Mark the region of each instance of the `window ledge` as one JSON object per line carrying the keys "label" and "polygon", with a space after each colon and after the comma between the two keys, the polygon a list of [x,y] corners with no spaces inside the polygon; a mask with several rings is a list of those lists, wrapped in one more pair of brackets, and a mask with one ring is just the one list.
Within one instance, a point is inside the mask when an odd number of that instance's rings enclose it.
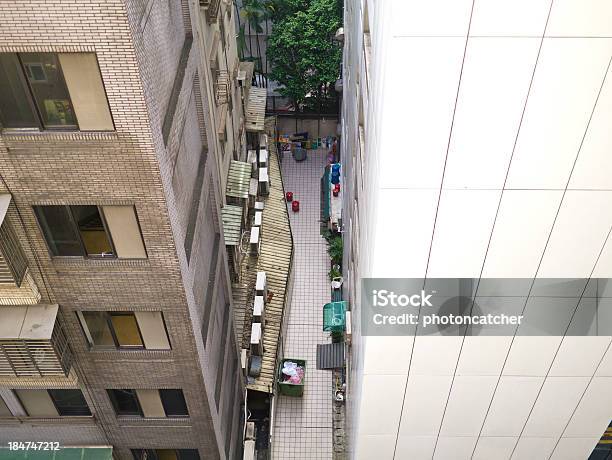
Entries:
{"label": "window ledge", "polygon": [[0,425],[6,425],[21,424],[25,423],[33,425],[56,425],[60,424],[75,425],[95,425],[95,419],[93,415],[89,416],[64,416],[50,417],[24,416],[0,417]]}
{"label": "window ledge", "polygon": [[117,416],[118,426],[125,427],[135,426],[139,427],[144,426],[150,427],[155,426],[178,426],[191,427],[191,421],[189,417],[150,417],[128,416]]}
{"label": "window ledge", "polygon": [[31,130],[3,129],[1,133],[5,141],[17,143],[42,142],[67,141],[75,140],[73,141],[110,140],[117,140],[118,136],[116,131],[55,131],[49,130],[45,131]]}
{"label": "window ledge", "polygon": [[100,258],[63,257],[52,257],[51,260],[53,265],[57,267],[81,267],[85,266],[92,267],[100,266],[101,267],[150,267],[150,263],[149,259],[131,259],[109,258],[106,259]]}

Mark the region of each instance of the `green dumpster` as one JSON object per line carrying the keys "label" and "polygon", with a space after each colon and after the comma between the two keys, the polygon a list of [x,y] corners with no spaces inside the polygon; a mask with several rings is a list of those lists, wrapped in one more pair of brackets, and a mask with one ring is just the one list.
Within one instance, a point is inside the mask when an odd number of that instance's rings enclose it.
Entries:
{"label": "green dumpster", "polygon": [[[281,394],[291,396],[299,397],[303,396],[305,379],[306,365],[306,361],[301,359],[286,358],[280,361],[278,372],[278,387]],[[295,383],[285,380],[286,376],[282,372],[285,362],[289,362],[294,363],[304,371],[300,383]]]}
{"label": "green dumpster", "polygon": [[346,301],[337,301],[323,305],[323,331],[340,332],[344,331],[346,318]]}

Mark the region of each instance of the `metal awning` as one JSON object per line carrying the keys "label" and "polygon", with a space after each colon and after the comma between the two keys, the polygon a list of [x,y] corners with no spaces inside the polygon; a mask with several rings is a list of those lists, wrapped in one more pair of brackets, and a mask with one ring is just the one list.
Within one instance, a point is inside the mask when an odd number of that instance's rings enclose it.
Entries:
{"label": "metal awning", "polygon": [[226,205],[221,209],[225,243],[228,246],[237,246],[240,242],[242,227],[242,213],[243,215],[242,207],[234,205]]}
{"label": "metal awning", "polygon": [[50,340],[52,336],[55,323],[58,311],[58,305],[36,304],[38,305],[6,306],[0,310],[0,340],[10,339],[23,340]]}
{"label": "metal awning", "polygon": [[344,367],[345,363],[345,351],[344,342],[337,342],[339,343],[321,344],[317,344],[317,369],[335,369]]}
{"label": "metal awning", "polygon": [[0,194],[0,226],[3,223],[11,200],[11,195],[9,194]]}
{"label": "metal awning", "polygon": [[112,446],[102,446],[98,447],[60,447],[59,450],[48,450],[46,451],[33,448],[30,450],[11,451],[5,447],[0,448],[0,459],[41,460],[112,460]]}
{"label": "metal awning", "polygon": [[226,191],[227,196],[238,198],[248,198],[251,173],[252,168],[249,163],[232,160],[230,163]]}
{"label": "metal awning", "polygon": [[246,113],[246,127],[247,131],[256,132],[263,132],[264,128],[264,124],[266,104],[267,90],[264,88],[258,88],[254,87],[249,91]]}

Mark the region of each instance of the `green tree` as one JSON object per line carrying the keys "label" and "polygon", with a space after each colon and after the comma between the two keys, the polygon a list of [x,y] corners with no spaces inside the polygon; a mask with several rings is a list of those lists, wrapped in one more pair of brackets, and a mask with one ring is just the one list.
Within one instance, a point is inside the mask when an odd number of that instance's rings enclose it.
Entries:
{"label": "green tree", "polygon": [[298,111],[309,98],[317,105],[321,105],[328,96],[339,74],[342,52],[340,45],[333,40],[335,32],[342,24],[342,7],[339,0],[274,0],[269,8],[273,23],[272,32],[269,38],[267,52],[271,67],[270,77],[283,85],[279,92],[290,99]]}

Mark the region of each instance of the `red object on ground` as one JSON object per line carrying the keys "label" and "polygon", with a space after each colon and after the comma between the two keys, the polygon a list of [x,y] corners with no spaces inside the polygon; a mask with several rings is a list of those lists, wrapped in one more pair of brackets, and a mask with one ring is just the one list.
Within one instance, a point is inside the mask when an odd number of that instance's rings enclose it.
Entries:
{"label": "red object on ground", "polygon": [[334,188],[332,192],[334,197],[338,197],[339,193],[339,189]]}
{"label": "red object on ground", "polygon": [[298,212],[299,210],[299,201],[295,200],[297,201],[292,201],[292,211],[294,212]]}
{"label": "red object on ground", "polygon": [[335,184],[334,189],[339,192],[340,190],[340,184],[338,183],[339,184]]}
{"label": "red object on ground", "polygon": [[286,191],[286,201],[288,202],[292,202],[293,198],[293,192],[288,191],[287,193]]}

